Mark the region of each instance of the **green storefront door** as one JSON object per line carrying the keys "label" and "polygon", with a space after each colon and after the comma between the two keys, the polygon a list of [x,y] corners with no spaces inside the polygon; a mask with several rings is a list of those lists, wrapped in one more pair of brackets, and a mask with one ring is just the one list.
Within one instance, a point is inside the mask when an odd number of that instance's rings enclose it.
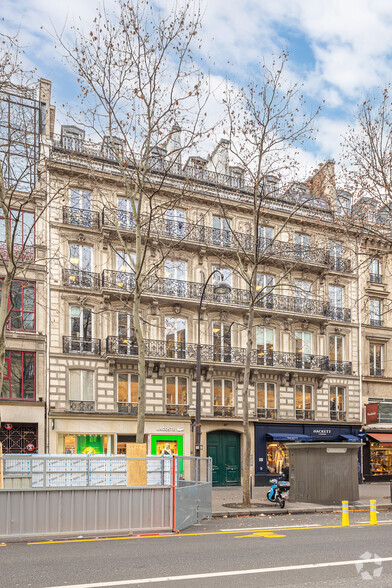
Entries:
{"label": "green storefront door", "polygon": [[240,434],[229,431],[215,431],[207,434],[207,455],[212,458],[213,481],[213,486],[240,485],[241,481],[240,439]]}

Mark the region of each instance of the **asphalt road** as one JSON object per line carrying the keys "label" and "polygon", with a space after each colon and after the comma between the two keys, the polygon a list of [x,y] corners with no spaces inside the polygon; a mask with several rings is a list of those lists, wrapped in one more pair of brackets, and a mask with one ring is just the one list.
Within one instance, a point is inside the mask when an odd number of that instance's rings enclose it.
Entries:
{"label": "asphalt road", "polygon": [[208,587],[321,586],[357,587],[362,586],[392,587],[392,513],[379,513],[379,525],[373,526],[365,525],[369,518],[368,513],[350,513],[350,527],[341,527],[339,514],[218,519],[193,526],[179,535],[165,534],[160,536],[116,538],[24,543],[10,543],[0,548],[0,587],[47,588],[63,586],[98,588],[117,586],[164,585],[191,588],[198,586]]}

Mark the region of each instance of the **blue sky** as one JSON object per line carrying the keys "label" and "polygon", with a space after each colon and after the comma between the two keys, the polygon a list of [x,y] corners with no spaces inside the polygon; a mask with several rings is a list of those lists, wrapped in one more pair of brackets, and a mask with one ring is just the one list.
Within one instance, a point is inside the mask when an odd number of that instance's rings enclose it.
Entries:
{"label": "blue sky", "polygon": [[[315,162],[331,158],[338,159],[340,136],[354,119],[355,107],[359,101],[392,80],[392,3],[387,0],[203,0],[204,17],[202,34],[203,42],[201,53],[204,57],[209,56],[212,62],[211,72],[217,82],[227,76],[240,85],[254,69],[260,59],[268,59],[272,53],[278,54],[282,48],[287,48],[290,54],[289,75],[303,80],[304,91],[310,106],[325,101],[318,123],[317,139],[302,156],[304,167],[313,167]],[[26,61],[38,68],[38,75],[53,80],[53,96],[60,120],[66,109],[61,106],[74,100],[77,89],[73,76],[63,63],[49,31],[65,29],[66,34],[71,24],[80,18],[84,24],[91,20],[99,3],[95,0],[0,0],[0,13],[5,18],[0,24],[1,30],[8,32],[20,30],[19,36],[26,50]],[[154,0],[164,9],[175,0]],[[109,8],[113,0],[105,0],[105,5]]]}

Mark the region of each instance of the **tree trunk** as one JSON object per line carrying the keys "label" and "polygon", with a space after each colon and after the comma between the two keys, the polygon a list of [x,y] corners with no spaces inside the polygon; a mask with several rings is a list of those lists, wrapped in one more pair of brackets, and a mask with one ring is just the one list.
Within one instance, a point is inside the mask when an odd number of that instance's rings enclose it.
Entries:
{"label": "tree trunk", "polygon": [[133,317],[138,347],[138,402],[137,425],[136,443],[144,443],[146,399],[146,375],[145,352],[145,344],[140,317],[140,304],[141,292],[139,284],[137,282],[135,289],[135,295],[133,307]]}
{"label": "tree trunk", "polygon": [[242,399],[243,399],[243,417],[244,439],[243,466],[243,501],[242,503],[244,507],[250,507],[250,468],[251,446],[251,439],[249,423],[249,395],[250,379],[251,357],[253,346],[253,334],[254,308],[252,303],[249,314],[247,328],[247,335],[246,356],[244,372],[244,379]]}

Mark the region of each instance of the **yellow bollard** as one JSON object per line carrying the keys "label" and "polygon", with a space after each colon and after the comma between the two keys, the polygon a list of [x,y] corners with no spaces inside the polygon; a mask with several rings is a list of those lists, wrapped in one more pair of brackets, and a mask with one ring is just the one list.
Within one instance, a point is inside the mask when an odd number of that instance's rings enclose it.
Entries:
{"label": "yellow bollard", "polygon": [[377,517],[376,504],[376,500],[370,500],[370,524],[373,525],[377,525]]}
{"label": "yellow bollard", "polygon": [[348,505],[348,501],[342,501],[342,526],[349,526],[349,520]]}

